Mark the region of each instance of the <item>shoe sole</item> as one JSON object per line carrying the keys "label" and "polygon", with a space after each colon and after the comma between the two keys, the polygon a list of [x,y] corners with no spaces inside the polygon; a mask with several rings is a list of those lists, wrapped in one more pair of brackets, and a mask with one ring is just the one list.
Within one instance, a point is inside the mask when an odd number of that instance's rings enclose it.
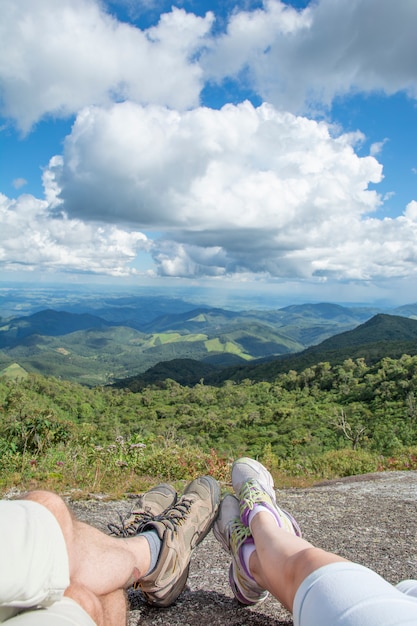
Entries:
{"label": "shoe sole", "polygon": [[235,581],[234,576],[234,566],[232,562],[229,569],[229,584],[233,594],[236,600],[241,604],[245,606],[253,606],[261,603],[265,601],[269,595],[269,592],[265,590],[264,594],[260,595],[259,599],[255,600],[250,600],[246,598],[240,590]]}
{"label": "shoe sole", "polygon": [[[221,514],[221,510],[213,526],[213,533],[215,537],[225,551],[230,554],[230,547],[225,538],[218,528],[217,525]],[[237,505],[237,513],[236,517],[238,518],[240,517],[239,506],[239,501],[236,497],[231,494],[227,494],[223,500],[223,503],[226,498],[232,498],[236,501]],[[219,508],[221,509],[221,505]]]}
{"label": "shoe sole", "polygon": [[[210,531],[212,529],[216,519],[220,505],[221,499],[221,491],[218,482],[210,477],[204,476],[200,478],[202,479],[209,488],[211,501],[212,510],[212,514],[211,519],[206,528],[202,530],[201,534],[199,534],[195,545],[191,548],[191,552],[200,544]],[[187,491],[185,491],[183,495],[187,495]]]}

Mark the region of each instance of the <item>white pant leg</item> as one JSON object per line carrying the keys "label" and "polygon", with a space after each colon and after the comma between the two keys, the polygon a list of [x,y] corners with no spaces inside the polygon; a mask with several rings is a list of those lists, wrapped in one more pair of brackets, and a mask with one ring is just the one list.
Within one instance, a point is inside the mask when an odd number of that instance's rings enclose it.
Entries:
{"label": "white pant leg", "polygon": [[413,598],[406,595],[371,570],[355,563],[345,562],[337,562],[320,568],[308,576],[302,583],[296,593],[293,613],[295,626],[417,626],[417,604]]}
{"label": "white pant leg", "polygon": [[24,611],[20,613],[6,622],[6,626],[96,626],[96,624],[83,608],[70,598],[64,597],[49,607]]}
{"label": "white pant leg", "polygon": [[401,581],[400,583],[396,585],[396,588],[400,590],[403,593],[410,597],[414,597],[417,601],[417,580],[409,579],[407,580]]}
{"label": "white pant leg", "polygon": [[12,610],[40,606],[48,606],[61,598],[69,583],[69,567],[67,550],[62,532],[57,520],[47,508],[35,502],[27,500],[15,500],[11,501],[1,500],[0,508],[0,623],[9,617]]}

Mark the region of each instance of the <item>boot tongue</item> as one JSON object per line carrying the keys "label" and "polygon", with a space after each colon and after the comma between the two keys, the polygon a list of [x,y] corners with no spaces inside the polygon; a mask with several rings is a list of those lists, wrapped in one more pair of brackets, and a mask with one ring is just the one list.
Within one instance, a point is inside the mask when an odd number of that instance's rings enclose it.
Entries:
{"label": "boot tongue", "polygon": [[166,531],[171,530],[169,531],[174,531],[174,525],[166,518],[164,518],[164,522],[160,521],[156,519],[147,522],[141,527],[140,532],[143,532],[148,530],[152,530],[156,532],[162,542]]}

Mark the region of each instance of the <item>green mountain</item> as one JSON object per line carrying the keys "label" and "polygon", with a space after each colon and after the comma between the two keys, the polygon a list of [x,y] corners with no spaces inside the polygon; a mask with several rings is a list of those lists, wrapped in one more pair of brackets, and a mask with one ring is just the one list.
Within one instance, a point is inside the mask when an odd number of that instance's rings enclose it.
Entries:
{"label": "green mountain", "polygon": [[257,364],[228,368],[216,373],[206,383],[211,384],[217,384],[226,380],[240,381],[247,378],[257,381],[264,380],[273,380],[278,374],[292,370],[299,372],[306,368],[321,362],[328,362],[333,365],[342,363],[347,359],[364,358],[368,364],[372,364],[385,357],[399,358],[404,354],[417,355],[417,320],[384,314],[378,314],[363,324],[352,330],[334,336],[315,346],[310,347],[299,353]]}
{"label": "green mountain", "polygon": [[[154,307],[150,311],[136,298],[122,298],[110,300],[108,308],[105,301],[100,300],[96,309],[100,316],[92,314],[95,303],[91,301],[86,312],[73,312],[45,309],[24,317],[3,318],[0,325],[0,371],[16,362],[26,371],[56,376],[89,385],[99,385],[143,374],[160,363],[174,360],[178,368],[180,359],[193,360],[202,364],[203,373],[196,367],[196,378],[237,378],[256,376],[266,376],[261,370],[272,371],[271,358],[274,370],[297,369],[316,360],[315,346],[320,352],[337,352],[321,360],[338,359],[342,349],[340,343],[342,334],[365,327],[363,334],[372,335],[365,323],[373,316],[373,308],[347,307],[329,303],[295,305],[273,310],[232,311],[213,307],[196,307],[176,299],[161,300],[145,298],[145,303]],[[417,316],[417,303],[397,309],[407,317]],[[368,346],[367,355],[380,354],[379,346]],[[330,340],[336,336],[340,339],[334,348]],[[189,375],[180,371],[177,375],[188,380]],[[404,323],[416,321],[403,316]],[[158,379],[158,374],[154,371],[151,375]],[[123,324],[120,320],[134,320]]]}
{"label": "green mountain", "polygon": [[[296,310],[256,311],[235,311],[206,307],[194,307],[174,300],[171,312],[167,300],[159,305],[152,300],[155,310],[134,312],[138,301],[121,298],[119,302],[112,299],[108,310],[100,301],[100,313],[104,316],[46,309],[24,317],[20,316],[3,320],[0,326],[0,370],[16,362],[27,371],[56,376],[90,385],[98,385],[140,374],[162,362],[178,359],[192,359],[217,368],[243,364],[255,360],[299,352],[306,347],[345,329],[357,325],[363,315],[346,308],[328,305],[308,305],[308,316],[300,306]],[[121,325],[116,319],[133,319],[135,323]]]}
{"label": "green mountain", "polygon": [[355,329],[334,336],[297,354],[286,355],[279,358],[264,359],[257,363],[233,366],[221,369],[205,369],[200,362],[184,362],[180,359],[159,365],[140,375],[117,383],[120,388],[127,387],[135,391],[149,384],[155,384],[169,378],[183,384],[193,385],[203,378],[206,384],[217,385],[229,380],[237,382],[247,379],[258,381],[272,381],[280,374],[293,370],[297,372],[321,362],[328,362],[333,365],[342,363],[347,359],[364,358],[369,365],[374,363],[385,357],[399,358],[404,354],[417,355],[417,320],[382,314],[378,314]]}
{"label": "green mountain", "polygon": [[88,314],[76,314],[48,309],[33,314],[26,317],[21,317],[13,318],[7,321],[2,320],[0,327],[0,348],[19,345],[28,337],[34,335],[59,336],[81,330],[89,330],[95,328],[105,328],[112,324],[96,316]]}
{"label": "green mountain", "polygon": [[148,385],[156,385],[168,379],[174,380],[184,386],[192,386],[201,380],[205,380],[216,372],[217,368],[204,362],[191,359],[174,359],[170,361],[160,362],[150,368],[143,374],[115,382],[111,387],[120,388],[127,388],[134,392],[138,392]]}

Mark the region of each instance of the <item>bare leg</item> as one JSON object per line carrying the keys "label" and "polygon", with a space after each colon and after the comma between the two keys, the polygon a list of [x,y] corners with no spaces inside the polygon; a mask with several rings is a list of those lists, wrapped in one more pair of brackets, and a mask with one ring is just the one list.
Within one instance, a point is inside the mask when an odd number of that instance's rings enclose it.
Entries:
{"label": "bare leg", "polygon": [[125,595],[122,590],[118,590],[103,596],[98,597],[83,586],[74,583],[69,586],[63,595],[72,599],[86,611],[98,626],[124,626],[127,622],[127,604]]}
{"label": "bare leg", "polygon": [[256,550],[252,553],[249,563],[251,572],[259,586],[269,591],[288,609],[292,611],[295,594],[301,583],[308,575],[320,567],[335,562],[345,562],[344,558],[315,547],[304,539],[279,528],[273,516],[268,512],[259,512],[253,518],[251,524],[251,530],[255,543]]}
{"label": "bare leg", "polygon": [[98,597],[100,603],[108,604],[102,597],[127,587],[133,582],[147,573],[150,565],[150,553],[148,541],[141,536],[121,539],[108,536],[97,529],[75,519],[62,499],[54,493],[43,491],[35,491],[27,494],[26,499],[37,502],[50,510],[57,520],[62,530],[68,551],[71,584],[67,595],[76,599],[72,594],[84,594],[86,603],[91,602],[91,606],[97,605],[94,599],[88,593]]}

